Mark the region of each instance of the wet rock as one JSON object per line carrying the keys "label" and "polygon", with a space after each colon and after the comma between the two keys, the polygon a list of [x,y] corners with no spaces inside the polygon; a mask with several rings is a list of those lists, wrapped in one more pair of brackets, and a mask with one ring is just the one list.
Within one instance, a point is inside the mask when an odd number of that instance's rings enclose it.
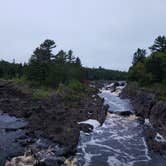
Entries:
{"label": "wet rock", "polygon": [[79,124],[80,131],[81,130],[85,132],[88,133],[93,131],[93,126],[89,124],[84,124],[83,123]]}
{"label": "wet rock", "polygon": [[55,93],[52,97],[45,99],[36,100],[32,97],[30,93],[25,93],[23,87],[19,87],[15,85],[11,82],[5,81],[0,81],[0,107],[2,111],[14,116],[24,118],[28,121],[28,124],[21,129],[26,131],[26,137],[21,139],[16,139],[15,142],[25,147],[31,146],[37,138],[44,136],[61,145],[65,147],[62,155],[70,156],[76,152],[76,148],[78,143],[80,134],[80,130],[91,131],[91,126],[86,126],[79,127],[77,122],[82,121],[89,119],[95,119],[102,124],[105,119],[107,110],[106,106],[103,106],[103,101],[97,95],[98,91],[95,89],[91,91],[87,92],[86,96],[79,97],[78,99],[72,98],[70,99],[66,98],[68,92],[59,93]]}
{"label": "wet rock", "polygon": [[123,111],[121,112],[117,112],[115,113],[121,116],[129,116],[134,114],[130,111]]}
{"label": "wet rock", "polygon": [[64,166],[77,166],[78,164],[77,163],[77,159],[73,157],[69,157],[71,158],[66,159],[64,163]]}
{"label": "wet rock", "polygon": [[137,93],[139,89],[139,87],[137,83],[135,82],[129,83],[131,82],[127,83],[127,87],[126,85],[125,87],[120,95],[121,98],[125,99],[126,98],[135,99],[137,97]]}
{"label": "wet rock", "polygon": [[162,128],[162,132],[166,137],[166,101],[158,101],[155,105],[151,110],[151,113],[149,117],[150,119],[150,121],[154,127],[159,129],[161,130]]}
{"label": "wet rock", "polygon": [[166,152],[166,142],[162,142],[161,140],[161,142],[156,140],[157,134],[156,130],[152,128],[146,128],[145,133],[146,141],[149,148],[149,149],[154,151],[155,152],[161,153],[162,154]]}
{"label": "wet rock", "polygon": [[38,166],[40,164],[41,165],[42,164],[46,166],[60,166],[60,164],[57,160],[51,159],[45,159],[45,160],[39,163]]}
{"label": "wet rock", "polygon": [[134,110],[136,114],[136,115],[141,116],[144,118],[149,118],[149,115],[150,117],[152,107],[157,103],[158,99],[158,94],[156,94],[150,91],[148,91],[144,89],[140,89],[137,84],[138,83],[129,83],[124,89],[122,92],[121,97],[124,98],[130,98],[132,102],[133,108],[134,106]]}
{"label": "wet rock", "polygon": [[105,88],[106,90],[110,90],[111,92],[115,92],[118,85],[119,86],[121,85],[117,82],[113,82],[115,83],[112,83],[106,86]]}
{"label": "wet rock", "polygon": [[150,92],[148,92],[144,90],[140,90],[137,95],[137,96],[133,102],[134,109],[137,115],[139,115],[145,118],[148,118],[150,114],[152,108],[156,103],[157,102],[157,98],[156,94],[154,94]]}
{"label": "wet rock", "polygon": [[36,164],[37,162],[34,157],[35,156],[33,156],[29,154],[25,154],[24,156],[15,157],[10,161],[6,161],[5,166],[23,166],[27,165],[32,166]]}

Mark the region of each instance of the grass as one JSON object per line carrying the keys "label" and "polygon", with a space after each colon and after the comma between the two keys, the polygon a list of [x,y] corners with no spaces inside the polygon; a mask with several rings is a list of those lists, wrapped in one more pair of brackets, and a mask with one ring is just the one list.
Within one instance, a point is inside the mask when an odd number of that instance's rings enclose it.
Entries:
{"label": "grass", "polygon": [[160,100],[166,101],[166,96],[160,96]]}
{"label": "grass", "polygon": [[11,81],[18,85],[22,85],[26,83],[27,83],[26,78],[24,77],[20,77],[18,78],[13,78]]}
{"label": "grass", "polygon": [[37,89],[33,89],[33,93],[32,94],[35,99],[47,98],[52,96],[54,91],[53,89],[45,87],[41,87]]}
{"label": "grass", "polygon": [[56,90],[54,87],[54,89],[47,86],[42,86],[39,84],[35,82],[29,81],[24,77],[20,77],[22,78],[15,78],[11,80],[13,83],[21,88],[23,92],[30,94],[31,94],[34,99],[39,99],[48,98],[52,96],[55,92],[61,96],[61,98],[65,100],[66,101],[76,101],[81,99],[89,94],[91,94],[93,89],[90,88],[86,86],[79,82],[80,81],[74,80],[70,81],[67,85],[60,83],[58,88]]}
{"label": "grass", "polygon": [[45,86],[41,86],[38,84],[34,82],[28,81],[27,80],[25,77],[20,77],[22,78],[15,78],[11,80],[14,84],[19,86],[23,91],[23,92],[31,94],[34,99],[38,99],[47,98],[51,96],[52,96],[52,95],[55,91],[56,90]]}
{"label": "grass", "polygon": [[73,102],[82,100],[83,98],[87,98],[92,95],[91,94],[95,93],[94,91],[95,89],[88,87],[84,85],[78,81],[76,80],[74,80],[70,81],[67,85],[61,84],[59,84],[59,86],[57,90],[57,92],[61,97],[61,99],[65,102],[69,104],[72,102],[73,104]]}

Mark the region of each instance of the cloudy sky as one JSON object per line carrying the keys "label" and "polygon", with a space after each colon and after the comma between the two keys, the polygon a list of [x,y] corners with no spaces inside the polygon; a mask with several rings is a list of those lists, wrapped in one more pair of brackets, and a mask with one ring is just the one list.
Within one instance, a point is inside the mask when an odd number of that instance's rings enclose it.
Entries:
{"label": "cloudy sky", "polygon": [[11,61],[15,58],[16,62],[27,62],[34,49],[43,41],[48,38],[56,41],[57,46],[56,51],[62,49],[67,50],[72,49],[75,55],[81,58],[83,65],[91,67],[95,67],[102,66],[106,68],[125,70],[131,65],[132,57],[133,52],[139,47],[142,48],[146,48],[152,44],[155,38],[159,35],[166,35],[166,0],[0,0],[0,59]]}

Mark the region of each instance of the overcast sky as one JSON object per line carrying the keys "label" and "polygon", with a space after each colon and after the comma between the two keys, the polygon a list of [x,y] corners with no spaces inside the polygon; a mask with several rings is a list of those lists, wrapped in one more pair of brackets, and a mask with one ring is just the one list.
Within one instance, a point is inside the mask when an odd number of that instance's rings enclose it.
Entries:
{"label": "overcast sky", "polygon": [[72,49],[75,56],[79,56],[81,59],[84,66],[95,67],[101,66],[106,68],[124,70],[128,70],[128,67],[131,65],[133,52],[139,47],[142,48],[146,48],[150,46],[158,35],[166,35],[166,0],[0,0],[0,59],[11,61],[15,58],[16,62],[27,62],[33,51],[38,45],[46,39],[54,39],[57,45],[56,51],[62,49],[67,50]]}

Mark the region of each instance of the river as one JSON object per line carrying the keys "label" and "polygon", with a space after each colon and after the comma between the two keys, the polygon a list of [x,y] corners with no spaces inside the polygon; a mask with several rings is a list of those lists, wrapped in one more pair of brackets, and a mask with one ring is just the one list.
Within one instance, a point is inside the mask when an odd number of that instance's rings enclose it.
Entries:
{"label": "river", "polygon": [[[93,120],[88,120],[96,125],[92,133],[87,133],[81,132],[79,144],[77,149],[78,151],[75,158],[77,166],[166,166],[166,156],[155,153],[149,150],[145,140],[144,130],[150,126],[150,124],[142,123],[134,114],[129,116],[121,116],[116,113],[118,112],[129,111],[133,112],[132,107],[129,100],[120,99],[116,93],[112,93],[108,90],[102,90],[99,96],[105,99],[105,104],[109,104],[109,110],[105,121],[102,126],[98,126],[98,123]],[[20,145],[20,142],[16,141],[19,138],[23,138],[22,142],[26,141],[25,132],[23,128],[27,123],[22,119],[18,119],[14,117],[9,116],[8,114],[0,113],[0,165],[4,165],[6,159],[9,159],[13,156],[18,156],[24,153],[25,147]],[[47,155],[47,150],[50,145],[52,145],[54,151],[60,152],[60,150],[55,143],[55,145],[47,140],[40,138],[35,141],[32,147],[41,152],[41,158],[51,158],[51,165],[53,160],[57,161],[56,160],[56,155],[50,156]],[[108,113],[113,111],[115,113]]]}
{"label": "river", "polygon": [[[134,115],[128,116],[126,117],[111,113],[109,112],[103,125],[94,129],[94,130],[91,134],[81,132],[80,140],[78,148],[77,159],[78,165],[83,166],[166,166],[166,157],[153,152],[150,152],[146,143],[145,138],[144,132],[145,124],[141,123],[139,119]],[[109,104],[109,111],[112,112],[132,111],[132,107],[129,100],[120,99],[116,94],[111,93],[107,90],[102,90],[99,96],[105,99],[105,104]]]}
{"label": "river", "polygon": [[23,137],[25,134],[24,130],[20,129],[27,125],[27,123],[22,119],[18,119],[14,117],[10,116],[7,114],[0,112],[0,166],[2,165],[3,166],[5,162],[5,160],[13,156],[16,156],[22,154],[24,151],[24,147],[20,145],[20,143],[16,141],[19,137]]}

